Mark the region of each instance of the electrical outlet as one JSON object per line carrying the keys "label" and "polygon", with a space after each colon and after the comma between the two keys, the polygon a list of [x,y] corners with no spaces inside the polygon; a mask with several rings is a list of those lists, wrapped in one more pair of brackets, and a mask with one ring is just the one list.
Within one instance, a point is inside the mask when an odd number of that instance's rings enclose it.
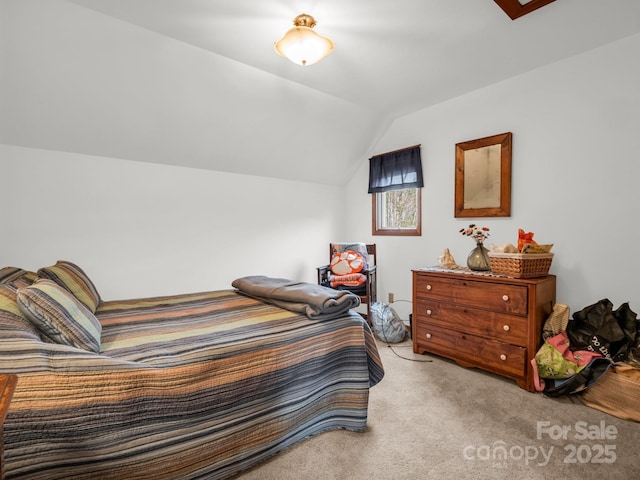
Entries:
{"label": "electrical outlet", "polygon": [[389,292],[388,295],[388,303],[393,303],[394,301],[394,293]]}

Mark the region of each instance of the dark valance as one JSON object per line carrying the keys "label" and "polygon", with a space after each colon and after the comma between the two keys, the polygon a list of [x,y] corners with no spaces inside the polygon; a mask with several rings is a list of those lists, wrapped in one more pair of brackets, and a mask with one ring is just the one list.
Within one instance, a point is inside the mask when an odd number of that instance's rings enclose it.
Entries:
{"label": "dark valance", "polygon": [[413,188],[420,188],[424,186],[421,160],[420,145],[406,148],[374,156],[370,158],[369,188],[368,193],[377,193],[395,190]]}

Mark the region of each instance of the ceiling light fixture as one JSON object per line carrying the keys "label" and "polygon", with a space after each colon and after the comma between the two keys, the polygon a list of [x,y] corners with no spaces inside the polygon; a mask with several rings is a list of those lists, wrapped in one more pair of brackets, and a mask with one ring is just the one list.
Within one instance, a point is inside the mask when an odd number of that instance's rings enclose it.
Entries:
{"label": "ceiling light fixture", "polygon": [[307,66],[316,63],[331,53],[334,48],[334,42],[329,38],[318,34],[312,29],[316,24],[315,20],[311,15],[305,14],[300,14],[293,20],[294,28],[290,29],[274,46],[277,53],[287,58],[298,65]]}

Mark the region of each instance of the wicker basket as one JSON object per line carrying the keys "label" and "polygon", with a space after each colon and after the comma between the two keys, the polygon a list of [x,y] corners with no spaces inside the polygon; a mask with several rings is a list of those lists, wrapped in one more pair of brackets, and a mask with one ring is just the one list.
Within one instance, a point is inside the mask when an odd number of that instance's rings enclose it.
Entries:
{"label": "wicker basket", "polygon": [[575,395],[586,405],[622,419],[640,422],[640,412],[636,401],[640,396],[640,369],[625,363],[617,363],[614,367],[610,368],[601,380],[591,386],[581,395]]}
{"label": "wicker basket", "polygon": [[511,278],[527,278],[545,276],[547,275],[553,258],[553,253],[527,254],[518,253],[514,254],[488,252],[492,273],[499,275],[504,275]]}

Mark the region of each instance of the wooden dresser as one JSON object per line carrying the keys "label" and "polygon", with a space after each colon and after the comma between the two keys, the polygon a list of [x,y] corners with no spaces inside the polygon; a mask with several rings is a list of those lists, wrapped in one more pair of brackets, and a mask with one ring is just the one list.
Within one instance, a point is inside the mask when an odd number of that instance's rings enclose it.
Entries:
{"label": "wooden dresser", "polygon": [[481,274],[448,272],[435,269],[415,269],[413,273],[413,317],[412,326],[413,352],[421,354],[427,352],[447,357],[466,367],[476,367],[516,380],[520,387],[531,392],[535,391],[530,361],[535,355],[541,343],[541,330],[555,303],[556,277],[552,275],[528,279],[515,279]]}

